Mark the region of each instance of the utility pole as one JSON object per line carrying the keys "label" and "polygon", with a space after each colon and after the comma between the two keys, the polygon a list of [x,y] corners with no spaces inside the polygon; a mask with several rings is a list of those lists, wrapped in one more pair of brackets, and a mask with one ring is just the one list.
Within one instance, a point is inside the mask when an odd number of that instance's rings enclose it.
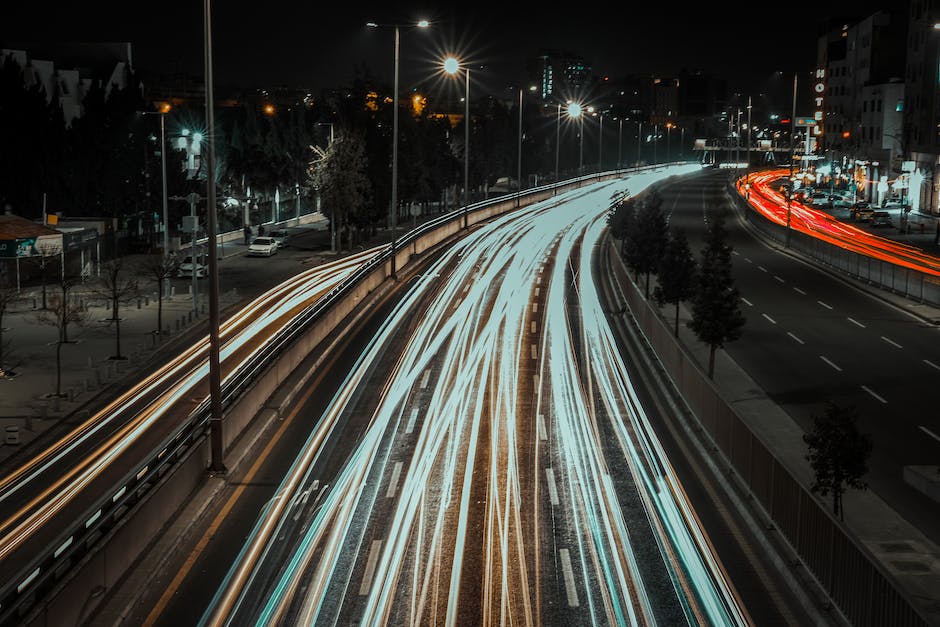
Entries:
{"label": "utility pole", "polygon": [[790,141],[789,185],[787,191],[787,214],[785,244],[786,249],[790,247],[791,231],[791,207],[793,192],[793,172],[794,150],[796,138],[795,135],[795,120],[797,87],[797,75],[795,72],[793,80],[793,88],[792,109],[790,121],[791,134]]}

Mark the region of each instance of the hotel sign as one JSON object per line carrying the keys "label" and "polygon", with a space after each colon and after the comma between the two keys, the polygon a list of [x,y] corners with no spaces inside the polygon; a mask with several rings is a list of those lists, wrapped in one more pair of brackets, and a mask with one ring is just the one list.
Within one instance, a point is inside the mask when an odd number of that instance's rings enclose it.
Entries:
{"label": "hotel sign", "polygon": [[825,94],[826,86],[826,72],[825,68],[817,68],[815,72],[812,86],[814,110],[814,117],[816,124],[813,128],[813,135],[818,136],[823,135]]}

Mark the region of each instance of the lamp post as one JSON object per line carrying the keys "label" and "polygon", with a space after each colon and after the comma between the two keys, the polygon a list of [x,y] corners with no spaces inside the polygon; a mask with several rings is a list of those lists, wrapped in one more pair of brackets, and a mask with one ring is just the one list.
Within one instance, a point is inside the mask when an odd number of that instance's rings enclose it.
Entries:
{"label": "lamp post", "polygon": [[[165,115],[170,109],[170,104],[163,104],[158,112],[145,111],[140,113],[143,115],[159,115],[160,119],[161,143],[162,198],[163,239],[163,257],[166,258],[169,254],[168,231],[168,204],[167,185],[166,162],[166,144]],[[169,295],[169,278],[167,277],[162,288],[165,295]]]}
{"label": "lamp post", "polygon": [[373,22],[367,22],[366,27],[377,28],[381,26],[390,26],[394,28],[394,73],[393,96],[393,140],[391,202],[389,213],[389,228],[392,232],[390,264],[390,276],[396,279],[396,254],[395,250],[397,222],[398,185],[398,107],[400,44],[400,27],[405,26],[421,28],[427,28],[429,24],[427,20],[421,20],[413,24],[380,24]]}
{"label": "lamp post", "polygon": [[556,125],[556,140],[555,163],[555,185],[553,188],[553,196],[557,191],[557,186],[559,175],[559,156],[560,134],[561,104],[557,104]]}
{"label": "lamp post", "polygon": [[793,162],[795,143],[795,118],[797,90],[797,74],[794,74],[793,83],[792,112],[791,110],[790,127],[791,132],[790,143],[789,186],[787,192],[787,213],[786,228],[785,247],[790,248],[791,228],[791,207],[793,192]]}
{"label": "lamp post", "polygon": [[638,121],[637,146],[637,153],[636,170],[639,171],[640,164],[641,160],[641,147],[642,125],[642,121]]}
{"label": "lamp post", "polygon": [[219,315],[219,291],[216,231],[216,190],[214,133],[212,54],[210,0],[204,0],[205,89],[206,118],[207,126],[207,230],[209,248],[208,255],[209,285],[209,324],[210,346],[209,355],[210,423],[211,473],[225,473],[222,424],[220,354]]}
{"label": "lamp post", "polygon": [[[465,89],[465,112],[464,119],[465,133],[464,156],[464,197],[463,220],[463,228],[468,229],[469,183],[469,130],[471,121],[470,116],[470,71],[468,66],[464,70],[466,76]],[[460,68],[459,62],[454,57],[450,57],[444,60],[444,71],[452,75],[456,75]]]}
{"label": "lamp post", "polygon": [[[330,223],[331,233],[331,253],[336,253],[336,241],[335,218],[335,208],[331,207]],[[329,141],[328,146],[332,146],[334,138],[334,123],[317,122],[317,126],[329,126],[330,130]]]}
{"label": "lamp post", "polygon": [[599,112],[598,114],[599,118],[599,149],[598,172],[600,172],[603,170],[602,165],[602,155],[603,127],[603,114]]}
{"label": "lamp post", "polygon": [[578,174],[580,177],[583,167],[583,119],[584,117],[582,108],[580,104],[572,102],[567,105],[567,112],[570,117],[577,118],[579,119],[579,165]]}
{"label": "lamp post", "polygon": [[[517,157],[517,192],[516,205],[518,208],[521,198],[522,163],[523,108],[523,90],[520,86],[519,93],[519,117]],[[536,91],[536,86],[529,86],[529,91]]]}
{"label": "lamp post", "polygon": [[618,137],[618,152],[617,169],[619,170],[622,166],[622,139],[623,119],[621,118],[617,121],[619,122]]}
{"label": "lamp post", "polygon": [[653,161],[654,165],[658,165],[658,158],[657,154],[658,142],[658,123],[654,123],[653,146],[654,152]]}
{"label": "lamp post", "polygon": [[670,147],[671,129],[674,125],[670,122],[667,122],[666,125],[667,134],[666,153],[666,164],[668,165],[670,161]]}
{"label": "lamp post", "polygon": [[746,192],[746,202],[749,202],[749,175],[751,167],[751,135],[752,125],[751,118],[752,108],[751,97],[749,95],[747,109],[748,114],[747,129],[748,133],[747,138],[747,157],[746,180],[745,188]]}

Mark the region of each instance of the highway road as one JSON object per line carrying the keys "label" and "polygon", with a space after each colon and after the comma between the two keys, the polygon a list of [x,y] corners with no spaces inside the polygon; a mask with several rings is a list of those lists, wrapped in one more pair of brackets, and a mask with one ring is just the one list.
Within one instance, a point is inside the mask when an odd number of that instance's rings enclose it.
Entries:
{"label": "highway road", "polygon": [[[742,530],[706,529],[694,504],[714,506],[714,495],[699,485],[687,492],[657,434],[658,409],[644,404],[611,328],[600,293],[595,258],[612,198],[650,183],[635,178],[581,189],[476,228],[453,247],[437,251],[416,274],[401,276],[396,297],[383,299],[351,338],[333,351],[307,395],[266,442],[245,476],[235,479],[190,545],[155,583],[134,622],[172,625],[205,605],[204,624],[642,624],[747,624],[751,607],[759,617],[799,624],[826,620],[804,614],[752,546],[736,551],[731,575],[713,547],[741,541]],[[286,470],[276,487],[264,461]],[[733,577],[749,590],[746,602],[739,596]],[[296,442],[300,422],[308,427],[306,441]],[[686,473],[695,465],[685,458],[680,464]],[[286,461],[290,441],[298,453]]]}
{"label": "highway road", "polygon": [[[940,541],[940,505],[907,485],[902,478],[903,465],[935,464],[940,456],[940,420],[931,391],[940,371],[940,329],[876,296],[877,292],[785,253],[778,245],[767,245],[739,218],[727,221],[733,253],[734,278],[743,300],[743,311],[747,320],[742,338],[725,346],[728,353],[805,431],[812,427],[812,416],[823,413],[827,401],[858,408],[860,429],[872,435],[874,447],[867,478],[873,491],[935,542]],[[717,209],[732,209],[726,194],[728,173],[711,169],[699,176],[684,178],[660,189],[671,228],[684,229],[696,256],[701,249],[706,224]]]}

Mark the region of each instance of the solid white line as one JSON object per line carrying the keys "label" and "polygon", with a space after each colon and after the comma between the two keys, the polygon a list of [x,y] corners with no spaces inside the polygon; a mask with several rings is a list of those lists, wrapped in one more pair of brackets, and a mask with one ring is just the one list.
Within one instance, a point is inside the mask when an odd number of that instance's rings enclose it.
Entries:
{"label": "solid white line", "polygon": [[794,287],[793,289],[802,295],[806,295],[806,292],[797,287]]}
{"label": "solid white line", "polygon": [[570,607],[578,607],[579,603],[577,595],[577,591],[575,585],[575,581],[568,549],[563,549],[559,550],[565,584],[568,603]]}
{"label": "solid white line", "polygon": [[382,540],[373,540],[370,550],[364,575],[360,586],[359,593],[360,596],[367,595],[371,586],[371,581],[373,577],[378,558]]}
{"label": "solid white line", "polygon": [[753,305],[750,301],[745,298],[741,297],[742,302],[749,306],[753,306]]}
{"label": "solid white line", "polygon": [[773,278],[781,283],[785,283],[785,281],[780,277],[776,275],[775,274]]}
{"label": "solid white line", "polygon": [[419,411],[418,407],[413,408],[406,427],[406,434],[410,434],[413,431]]}
{"label": "solid white line", "polygon": [[838,371],[842,372],[842,369],[835,364],[824,356],[820,355],[819,357],[828,364],[832,367]]}
{"label": "solid white line", "polygon": [[764,317],[773,324],[776,324],[776,321],[768,315],[765,313],[763,313],[762,316]]}
{"label": "solid white line", "polygon": [[419,386],[421,389],[425,389],[427,386],[429,379],[430,374],[430,370],[429,369],[424,371],[424,373]]}
{"label": "solid white line", "polygon": [[902,346],[888,338],[884,336],[881,336],[881,339],[897,348],[903,348]]}
{"label": "solid white line", "polygon": [[550,496],[550,501],[553,506],[557,506],[559,503],[558,493],[553,470],[550,466],[545,471],[547,480],[549,496]]}
{"label": "solid white line", "polygon": [[822,301],[817,301],[819,304],[828,309],[832,311],[833,307],[827,304]]}
{"label": "solid white line", "polygon": [[939,436],[935,433],[926,427],[922,425],[918,427],[928,435],[938,441],[940,441],[940,436]]}
{"label": "solid white line", "polygon": [[403,463],[402,461],[397,461],[394,465],[386,496],[390,498],[394,496],[397,490],[398,483]]}
{"label": "solid white line", "polygon": [[882,403],[887,404],[887,401],[882,397],[877,394],[866,386],[862,385],[862,389],[878,400]]}
{"label": "solid white line", "polygon": [[940,366],[937,365],[926,359],[923,359],[924,363],[938,370],[940,370]]}
{"label": "solid white line", "polygon": [[547,430],[543,414],[539,414],[537,420],[537,427],[540,440],[547,440]]}
{"label": "solid white line", "polygon": [[866,326],[850,317],[846,318],[854,324],[860,327],[861,328],[866,328]]}
{"label": "solid white line", "polygon": [[787,332],[788,335],[793,339],[802,345],[802,344],[806,343],[791,332]]}

